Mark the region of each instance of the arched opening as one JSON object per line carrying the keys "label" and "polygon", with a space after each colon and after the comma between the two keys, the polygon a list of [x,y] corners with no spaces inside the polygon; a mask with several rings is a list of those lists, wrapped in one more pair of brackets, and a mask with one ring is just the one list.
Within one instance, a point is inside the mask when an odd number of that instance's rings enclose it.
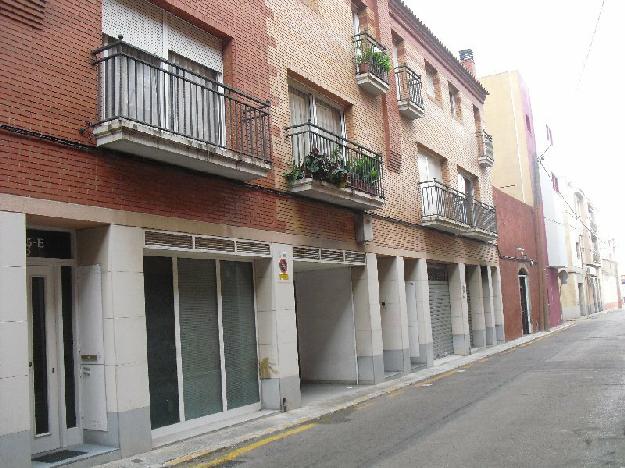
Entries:
{"label": "arched opening", "polygon": [[523,268],[518,271],[519,286],[521,309],[521,317],[523,334],[529,334],[532,332],[531,319],[531,305],[529,287],[528,271]]}

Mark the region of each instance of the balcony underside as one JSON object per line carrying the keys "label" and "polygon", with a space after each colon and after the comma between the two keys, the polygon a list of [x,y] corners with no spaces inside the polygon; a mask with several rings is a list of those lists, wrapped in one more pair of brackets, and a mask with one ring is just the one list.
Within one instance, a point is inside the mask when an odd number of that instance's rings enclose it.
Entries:
{"label": "balcony underside", "polygon": [[466,235],[470,228],[467,224],[448,218],[438,215],[423,215],[421,222],[422,225],[458,235]]}
{"label": "balcony underside", "polygon": [[471,228],[463,234],[466,238],[467,237],[487,242],[491,242],[495,241],[499,237],[497,233],[477,228],[473,227],[475,228]]}
{"label": "balcony underside", "polygon": [[324,201],[333,204],[360,210],[371,210],[381,208],[384,204],[384,199],[352,188],[340,188],[330,183],[314,180],[310,178],[306,178],[295,182],[291,187],[291,191],[313,199]]}
{"label": "balcony underside", "polygon": [[98,124],[92,129],[98,147],[103,147],[207,173],[214,174],[237,180],[250,180],[264,177],[271,170],[271,162],[246,156],[206,142],[200,141],[123,118],[119,118]]}
{"label": "balcony underside", "polygon": [[399,100],[398,103],[398,108],[400,113],[405,117],[412,120],[423,117],[424,115],[424,111],[423,107],[416,105],[412,101],[408,100]]}
{"label": "balcony underside", "polygon": [[382,95],[388,92],[389,84],[380,79],[372,73],[369,72],[356,75],[356,80],[358,85],[368,93],[372,95]]}
{"label": "balcony underside", "polygon": [[486,156],[481,156],[478,158],[478,162],[481,167],[492,167],[494,164],[494,158]]}

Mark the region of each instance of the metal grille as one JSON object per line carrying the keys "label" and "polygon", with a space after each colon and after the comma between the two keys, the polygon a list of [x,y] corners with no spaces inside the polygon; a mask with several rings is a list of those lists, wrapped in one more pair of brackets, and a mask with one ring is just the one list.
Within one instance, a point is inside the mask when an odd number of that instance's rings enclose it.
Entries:
{"label": "metal grille", "polygon": [[270,247],[268,243],[249,241],[236,241],[236,249],[238,253],[259,254],[259,255],[268,256],[270,255]]}
{"label": "metal grille", "polygon": [[342,262],[344,261],[344,254],[342,250],[321,249],[321,260],[327,261]]}
{"label": "metal grille", "polygon": [[349,263],[358,264],[363,264],[363,266],[366,262],[366,254],[361,252],[345,251],[345,261]]}
{"label": "metal grille", "polygon": [[494,233],[497,233],[497,226],[496,211],[494,207],[473,199],[471,212],[472,222],[472,226],[477,229]]}
{"label": "metal grille", "polygon": [[223,252],[235,252],[235,242],[231,240],[227,239],[218,238],[202,237],[195,237],[195,249],[209,250]]}
{"label": "metal grille", "polygon": [[192,236],[188,235],[167,233],[152,231],[145,231],[145,246],[156,246],[171,247],[191,249],[193,248],[193,241]]}
{"label": "metal grille", "polygon": [[465,195],[460,192],[437,181],[428,181],[419,183],[420,188],[422,217],[440,217],[464,224],[469,225],[468,208],[470,202]]}
{"label": "metal grille", "polygon": [[315,247],[293,247],[293,255],[294,259],[309,260],[321,260],[320,253],[320,249]]}
{"label": "metal grille", "polygon": [[472,312],[470,292],[470,290],[468,286],[466,289],[467,294],[468,316],[469,331],[470,343],[470,347],[472,348],[474,347],[473,340],[473,333]]}

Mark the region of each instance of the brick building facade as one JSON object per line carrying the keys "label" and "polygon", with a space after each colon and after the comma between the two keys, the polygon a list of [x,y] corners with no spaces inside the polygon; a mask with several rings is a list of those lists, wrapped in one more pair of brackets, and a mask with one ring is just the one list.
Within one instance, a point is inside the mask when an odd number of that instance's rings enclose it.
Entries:
{"label": "brick building facade", "polygon": [[263,408],[288,410],[300,406],[308,382],[376,383],[448,354],[469,354],[471,349],[504,341],[504,319],[491,182],[492,142],[484,132],[482,109],[487,91],[401,1],[270,0],[252,2],[104,0],[77,6],[65,0],[0,4],[0,58],[5,65],[0,72],[0,284],[4,300],[0,308],[0,402],[4,417],[0,423],[0,465],[30,467],[31,457],[67,447],[82,447],[93,463],[136,453],[249,416]]}

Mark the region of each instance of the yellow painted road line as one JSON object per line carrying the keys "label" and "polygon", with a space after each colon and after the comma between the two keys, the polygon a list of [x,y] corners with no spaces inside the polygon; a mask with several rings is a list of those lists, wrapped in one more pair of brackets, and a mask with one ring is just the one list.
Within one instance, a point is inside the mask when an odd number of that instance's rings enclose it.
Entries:
{"label": "yellow painted road line", "polygon": [[[259,440],[231,451],[220,457],[205,463],[198,463],[195,467],[202,468],[214,467],[235,459],[254,450],[266,445],[306,431],[318,425],[317,423],[311,423],[302,425]],[[192,458],[186,457],[181,457],[172,461],[167,465],[174,466],[186,462],[190,462],[194,459],[210,454],[212,452],[208,452],[204,455],[195,453]]]}

